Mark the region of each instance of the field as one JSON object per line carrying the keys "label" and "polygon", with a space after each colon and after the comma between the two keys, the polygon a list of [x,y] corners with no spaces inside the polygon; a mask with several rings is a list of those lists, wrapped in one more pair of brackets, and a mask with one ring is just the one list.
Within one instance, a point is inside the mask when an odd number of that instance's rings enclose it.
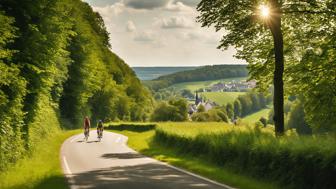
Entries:
{"label": "field", "polygon": [[241,77],[237,78],[232,78],[216,80],[207,81],[189,82],[175,84],[170,87],[177,89],[178,90],[187,89],[191,91],[196,91],[196,90],[205,88],[210,87],[210,86],[219,82],[229,82],[233,80],[239,81],[243,80],[247,80],[246,79],[245,77]]}
{"label": "field", "polygon": [[166,123],[157,125],[154,142],[168,148],[173,148],[181,153],[185,153],[194,156],[201,156],[205,157],[218,166],[231,169],[242,174],[248,174],[256,178],[260,178],[273,181],[288,188],[333,188],[336,184],[335,176],[336,172],[335,164],[336,152],[334,145],[336,141],[334,137],[326,135],[322,136],[297,136],[294,132],[289,132],[284,136],[280,138],[275,137],[272,127],[263,128],[242,126],[236,126],[220,123]]}
{"label": "field", "polygon": [[268,115],[271,110],[270,108],[265,108],[267,109],[263,109],[255,113],[251,114],[247,116],[242,119],[243,123],[249,124],[253,124],[258,121],[261,117],[263,117],[267,119],[268,117]]}
{"label": "field", "polygon": [[222,105],[226,105],[228,103],[233,103],[238,96],[241,95],[245,94],[245,92],[204,92],[200,94],[202,95],[200,96],[204,96],[205,98],[217,103],[217,104]]}

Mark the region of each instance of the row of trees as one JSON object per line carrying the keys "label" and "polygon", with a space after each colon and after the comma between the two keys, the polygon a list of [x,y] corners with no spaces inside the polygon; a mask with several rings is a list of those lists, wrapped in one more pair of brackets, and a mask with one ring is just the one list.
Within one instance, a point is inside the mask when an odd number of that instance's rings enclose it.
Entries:
{"label": "row of trees", "polygon": [[234,102],[233,104],[229,102],[226,106],[226,110],[229,118],[234,118],[243,117],[258,111],[267,107],[272,101],[272,97],[270,96],[266,96],[262,93],[249,92],[244,95],[239,96]]}
{"label": "row of trees", "polygon": [[[285,121],[285,127],[287,130],[290,129],[295,129],[298,134],[304,134],[304,135],[321,132],[320,128],[313,128],[309,125],[307,121],[306,114],[304,111],[303,103],[301,99],[301,97],[297,98],[295,97],[291,97],[285,101],[284,107]],[[271,110],[268,116],[268,121],[266,118],[266,124],[274,124],[273,117],[275,112]]]}
{"label": "row of trees", "polygon": [[[47,122],[52,119],[42,112],[55,112],[55,116],[61,117],[69,122],[73,126],[80,126],[84,115],[88,115],[98,119],[146,120],[152,103],[151,94],[143,87],[131,69],[118,57],[110,51],[109,37],[101,16],[93,11],[89,5],[79,0],[0,0],[0,7],[0,138],[0,169],[4,169],[9,162],[13,162],[20,157],[23,152],[31,146],[32,138],[36,135],[40,138],[53,131],[54,125]],[[34,124],[41,120],[45,121],[45,124]]]}

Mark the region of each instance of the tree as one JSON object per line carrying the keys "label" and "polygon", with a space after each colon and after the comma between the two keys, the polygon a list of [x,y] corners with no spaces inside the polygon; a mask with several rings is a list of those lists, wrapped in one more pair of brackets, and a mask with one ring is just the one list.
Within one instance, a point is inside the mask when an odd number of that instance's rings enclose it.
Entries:
{"label": "tree", "polygon": [[[250,73],[251,77],[258,80],[258,86],[264,90],[268,89],[273,77],[274,93],[274,112],[275,130],[278,135],[282,135],[284,131],[283,105],[284,93],[283,71],[287,73],[285,80],[290,83],[292,89],[288,88],[289,93],[294,93],[301,92],[307,95],[306,98],[310,100],[310,104],[323,111],[322,107],[316,106],[318,97],[310,98],[307,88],[312,89],[316,89],[334,83],[334,79],[328,80],[318,77],[322,82],[311,82],[305,83],[307,72],[316,73],[310,75],[315,76],[325,73],[329,76],[335,75],[335,67],[331,68],[331,62],[335,60],[333,50],[335,35],[335,22],[336,12],[334,8],[336,6],[336,2],[332,0],[320,1],[296,1],[292,0],[286,1],[273,0],[265,1],[239,1],[217,0],[202,0],[197,9],[201,14],[197,20],[205,26],[214,26],[217,31],[225,28],[225,33],[218,48],[225,49],[231,46],[236,47],[237,51],[236,57],[246,60],[249,64]],[[309,61],[318,59],[317,55],[322,42],[324,48],[328,49],[323,57],[329,57],[328,60],[322,58],[325,62],[320,65],[312,65],[307,63],[306,55],[310,56]],[[305,106],[310,113],[308,116],[313,121],[315,116],[309,106]],[[321,114],[317,113],[318,116],[327,115],[331,118],[335,113],[335,109],[333,113]],[[311,45],[311,39],[317,39],[315,45]],[[321,28],[321,21],[329,26]],[[286,60],[286,69],[284,71],[284,61]],[[329,40],[320,41],[321,37]],[[324,103],[323,107],[327,107],[329,105]],[[294,88],[301,89],[295,91]],[[286,43],[284,48],[284,39]]]}
{"label": "tree", "polygon": [[200,112],[205,112],[206,111],[204,105],[200,104],[197,108],[197,112],[202,113]]}
{"label": "tree", "polygon": [[226,109],[227,115],[229,118],[229,119],[233,119],[234,115],[234,108],[232,104],[233,103],[229,103],[226,105]]}
{"label": "tree", "polygon": [[[258,6],[258,1],[232,1],[210,0],[202,0],[197,9],[201,14],[198,20],[205,26],[209,26],[214,25],[217,30],[224,28],[228,33],[223,38],[219,47],[225,49],[232,45],[238,47],[243,47],[243,52],[245,46],[248,46],[247,42],[251,39],[261,34],[263,30],[263,24],[255,20],[259,17],[258,16],[254,9]],[[264,9],[262,15],[266,18],[266,24],[270,29],[273,37],[274,45],[275,64],[274,75],[274,108],[275,114],[274,118],[275,124],[275,130],[277,134],[282,135],[284,131],[283,99],[283,73],[284,67],[283,44],[283,38],[281,28],[281,9],[279,2],[276,0],[269,0],[269,9],[264,5],[260,9]]]}
{"label": "tree", "polygon": [[182,99],[177,101],[173,100],[169,101],[168,103],[164,102],[159,103],[154,110],[151,116],[151,120],[154,121],[183,121],[187,120],[187,106],[186,102]]}
{"label": "tree", "polygon": [[291,129],[292,128],[296,129],[297,133],[300,134],[312,134],[312,130],[309,126],[307,122],[305,120],[305,115],[303,106],[301,101],[297,100],[294,104],[292,104],[288,119],[287,127]]}
{"label": "tree", "polygon": [[194,98],[194,94],[189,90],[187,89],[183,89],[181,92],[181,94],[183,97],[190,98]]}
{"label": "tree", "polygon": [[241,116],[245,116],[251,113],[252,113],[252,107],[253,109],[252,104],[253,106],[251,99],[249,95],[241,95],[243,96],[239,96],[237,100],[240,102],[241,106]]}
{"label": "tree", "polygon": [[235,100],[234,103],[234,117],[236,118],[241,117],[241,115],[242,109],[241,104],[239,100]]}

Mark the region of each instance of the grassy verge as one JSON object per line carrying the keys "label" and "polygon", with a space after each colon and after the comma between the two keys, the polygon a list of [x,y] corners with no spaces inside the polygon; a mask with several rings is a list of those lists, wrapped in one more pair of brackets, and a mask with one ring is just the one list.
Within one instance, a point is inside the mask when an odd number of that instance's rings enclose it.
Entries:
{"label": "grassy verge", "polygon": [[62,189],[69,188],[63,175],[59,158],[59,154],[60,148],[64,140],[73,135],[80,132],[78,129],[73,131],[59,131],[51,137],[42,140],[42,142],[38,143],[34,150],[29,157],[22,159],[6,172],[0,173],[0,189],[17,189],[21,188],[30,189]]}
{"label": "grassy verge", "polygon": [[168,147],[172,147],[177,151],[181,153],[187,153],[193,156],[198,156],[203,155],[210,161],[220,167],[229,167],[239,173],[251,175],[255,178],[268,180],[277,182],[286,188],[331,188],[335,188],[336,183],[335,181],[336,169],[335,165],[336,157],[335,139],[332,135],[298,136],[292,131],[287,132],[285,136],[278,138],[274,136],[274,132],[268,128],[240,126],[235,127],[231,125],[220,123],[166,123],[157,125],[154,139],[155,143]]}
{"label": "grassy verge", "polygon": [[155,134],[155,130],[151,130],[143,132],[136,131],[122,130],[111,130],[129,137],[128,144],[130,147],[143,154],[154,158],[159,160],[190,171],[206,177],[229,185],[235,187],[245,189],[257,189],[262,188],[275,189],[279,187],[273,183],[265,181],[257,180],[246,175],[238,174],[227,168],[219,166],[209,161],[207,157],[203,156],[193,156],[189,154],[182,153],[175,148],[165,147],[161,145],[156,144],[153,140]]}

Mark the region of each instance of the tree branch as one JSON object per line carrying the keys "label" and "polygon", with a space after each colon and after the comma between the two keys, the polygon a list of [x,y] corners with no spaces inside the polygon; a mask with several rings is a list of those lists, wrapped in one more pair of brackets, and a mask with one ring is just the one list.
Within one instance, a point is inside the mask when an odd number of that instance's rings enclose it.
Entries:
{"label": "tree branch", "polygon": [[285,11],[284,9],[283,13],[286,14],[293,14],[297,13],[310,14],[330,14],[336,16],[336,12],[328,11],[319,11],[305,10],[301,10],[289,11]]}

